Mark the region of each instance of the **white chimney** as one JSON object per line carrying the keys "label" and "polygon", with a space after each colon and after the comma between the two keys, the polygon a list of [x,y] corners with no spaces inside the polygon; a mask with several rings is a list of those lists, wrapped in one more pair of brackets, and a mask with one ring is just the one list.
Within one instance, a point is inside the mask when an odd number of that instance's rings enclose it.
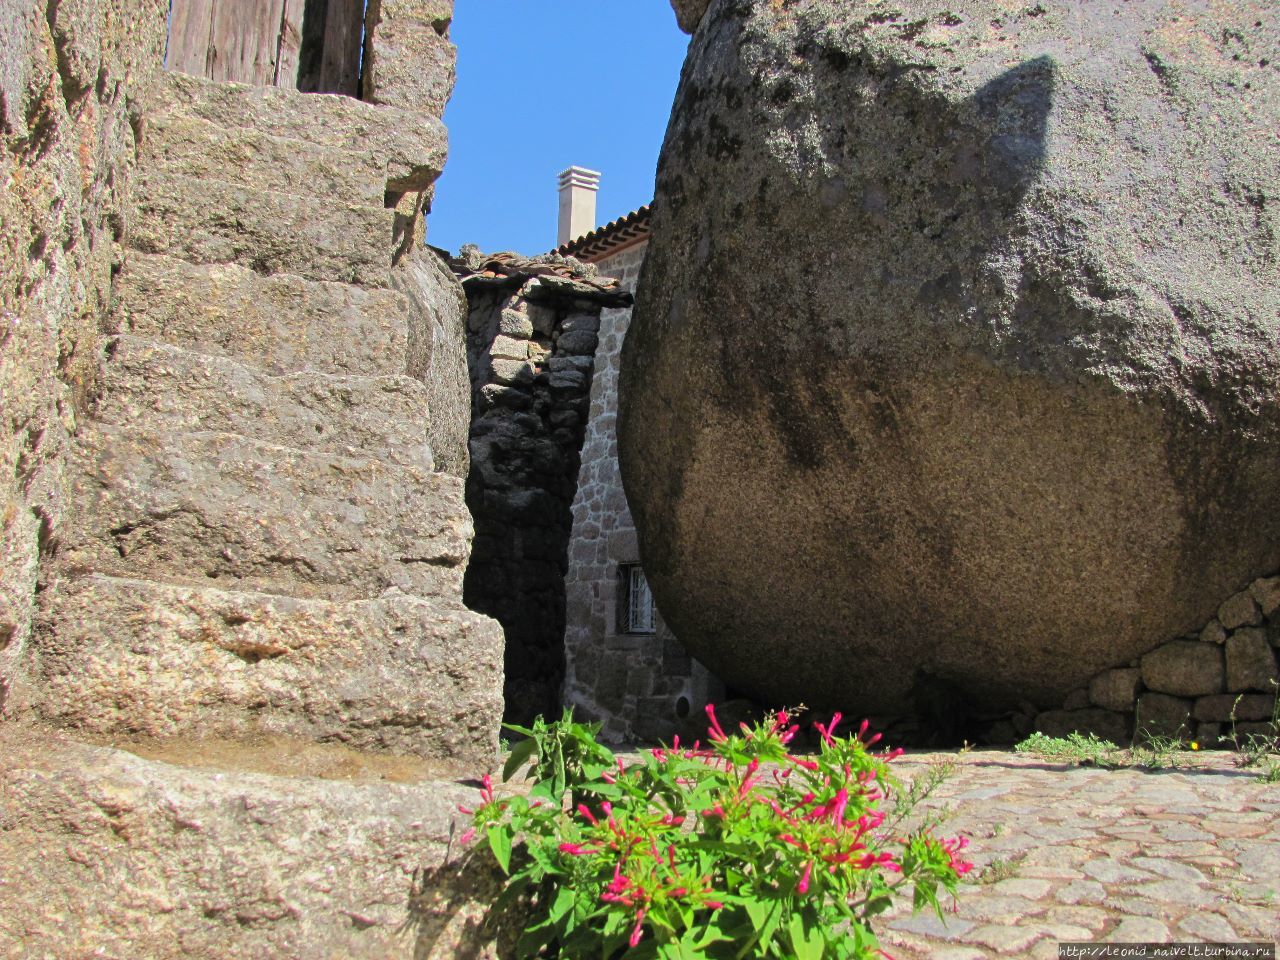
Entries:
{"label": "white chimney", "polygon": [[559,175],[559,217],[557,246],[563,245],[595,229],[596,225],[596,199],[601,173],[577,166],[572,166]]}

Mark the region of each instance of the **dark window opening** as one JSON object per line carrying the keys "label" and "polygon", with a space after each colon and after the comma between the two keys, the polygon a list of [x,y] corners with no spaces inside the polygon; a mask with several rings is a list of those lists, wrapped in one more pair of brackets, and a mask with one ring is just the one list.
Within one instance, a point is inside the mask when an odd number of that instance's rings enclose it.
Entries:
{"label": "dark window opening", "polygon": [[654,634],[656,630],[655,608],[652,595],[643,570],[637,563],[619,566],[618,632],[625,634],[648,635]]}

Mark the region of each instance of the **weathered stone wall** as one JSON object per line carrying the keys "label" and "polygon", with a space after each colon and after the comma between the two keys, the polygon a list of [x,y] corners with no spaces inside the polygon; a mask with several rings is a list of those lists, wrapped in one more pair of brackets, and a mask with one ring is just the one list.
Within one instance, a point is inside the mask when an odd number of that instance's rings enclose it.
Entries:
{"label": "weathered stone wall", "polygon": [[122,254],[120,240],[130,226],[126,200],[135,162],[136,134],[146,90],[160,68],[165,39],[165,0],[67,0],[51,4],[16,0],[0,11],[0,328],[0,716],[15,709],[12,695],[31,633],[41,561],[55,551],[67,504],[65,469],[69,439],[99,388],[102,324]]}
{"label": "weathered stone wall", "polygon": [[1223,602],[1216,615],[1201,630],[1170,641],[1125,665],[1101,672],[1069,696],[1062,709],[1041,713],[1036,728],[1057,736],[1073,731],[1090,732],[1123,744],[1132,736],[1163,736],[1200,740],[1205,747],[1216,746],[1221,738],[1275,735],[1271,723],[1280,693],[1280,668],[1274,647],[1280,647],[1280,574],[1258,579]]}
{"label": "weathered stone wall", "polygon": [[[166,3],[64,0],[0,14],[0,100],[5,188],[0,195],[0,425],[0,700],[16,719],[0,727],[0,858],[21,882],[0,876],[0,954],[7,956],[376,957],[487,955],[475,918],[432,917],[432,897],[450,914],[473,898],[448,861],[457,856],[459,780],[496,760],[503,642],[498,624],[461,603],[472,528],[463,497],[469,405],[463,290],[421,241],[426,198],[446,156],[441,97],[416,109],[161,73]],[[277,760],[321,756],[338,759],[319,774]],[[411,788],[367,782],[409,763]],[[431,874],[421,897],[413,884],[419,867]]]}
{"label": "weathered stone wall", "polygon": [[[620,568],[639,563],[637,538],[619,474],[615,428],[617,409],[617,380],[621,348],[632,315],[630,306],[603,310],[591,388],[590,407],[573,510],[573,524],[565,583],[566,605],[564,702],[584,718],[603,722],[602,736],[612,741],[669,739],[688,716],[698,716],[706,703],[723,697],[723,686],[686,652],[657,612],[653,635],[630,635],[619,619]],[[648,244],[640,242],[594,264],[603,275],[615,277],[624,289],[634,292]]]}
{"label": "weathered stone wall", "polygon": [[464,587],[467,605],[500,621],[506,634],[506,716],[523,724],[537,715],[557,712],[564,671],[565,579],[572,504],[575,494],[602,307],[631,300],[612,280],[602,280],[573,261],[500,255],[488,259],[466,250],[455,264],[469,297],[468,337],[473,403],[467,500],[475,519],[476,537]]}

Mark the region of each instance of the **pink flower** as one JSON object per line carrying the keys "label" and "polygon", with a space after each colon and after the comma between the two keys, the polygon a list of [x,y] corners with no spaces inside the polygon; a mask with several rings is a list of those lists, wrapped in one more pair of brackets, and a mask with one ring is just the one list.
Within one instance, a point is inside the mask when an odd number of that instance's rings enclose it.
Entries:
{"label": "pink flower", "polygon": [[869,853],[853,862],[853,866],[859,869],[869,869],[875,866],[880,866],[892,872],[901,872],[901,867],[893,861],[891,854],[886,852],[877,855]]}
{"label": "pink flower", "polygon": [[589,855],[595,852],[592,848],[579,844],[564,842],[559,845],[558,851],[575,856],[584,856]]}
{"label": "pink flower", "polygon": [[812,861],[808,861],[805,865],[799,882],[796,889],[800,893],[806,893],[809,888],[812,865]]}
{"label": "pink flower", "polygon": [[461,845],[465,845],[471,841],[476,836],[477,832],[476,827],[471,827],[464,832],[459,838],[459,842]]}
{"label": "pink flower", "polygon": [[629,940],[630,947],[635,948],[639,944],[642,937],[642,925],[646,910],[642,907],[637,913],[636,921]]}
{"label": "pink flower", "polygon": [[709,719],[709,729],[708,734],[710,739],[714,742],[723,742],[728,739],[720,725],[716,716],[714,705],[709,703],[706,707],[705,711]]}
{"label": "pink flower", "polygon": [[957,874],[963,876],[973,869],[973,863],[958,858],[959,852],[969,845],[969,839],[962,836],[942,841],[943,850],[948,854],[950,866]]}

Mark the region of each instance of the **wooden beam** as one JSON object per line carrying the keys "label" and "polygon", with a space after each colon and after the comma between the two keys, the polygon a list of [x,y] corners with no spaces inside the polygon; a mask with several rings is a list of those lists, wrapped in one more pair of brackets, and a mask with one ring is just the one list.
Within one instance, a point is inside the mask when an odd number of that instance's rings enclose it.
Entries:
{"label": "wooden beam", "polygon": [[166,66],[170,70],[200,76],[208,76],[208,61],[211,44],[212,26],[215,0],[172,0]]}
{"label": "wooden beam", "polygon": [[218,0],[214,13],[209,78],[218,81],[233,81],[262,86],[275,85],[284,0]]}
{"label": "wooden beam", "polygon": [[302,34],[305,0],[284,0],[279,36],[279,51],[277,59],[275,86],[297,89],[302,39]]}

